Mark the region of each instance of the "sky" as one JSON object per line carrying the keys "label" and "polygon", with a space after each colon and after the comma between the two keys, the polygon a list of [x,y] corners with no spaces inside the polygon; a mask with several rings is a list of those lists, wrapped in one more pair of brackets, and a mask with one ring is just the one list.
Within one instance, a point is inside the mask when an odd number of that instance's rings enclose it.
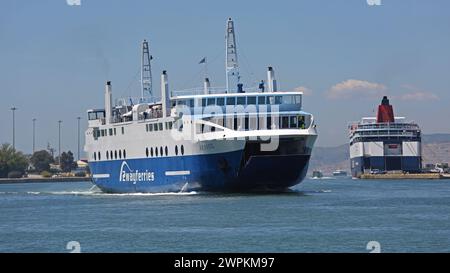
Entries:
{"label": "sky", "polygon": [[282,91],[301,90],[305,92],[303,109],[314,115],[319,134],[317,146],[337,146],[347,142],[347,124],[364,116],[372,116],[383,95],[389,96],[396,115],[418,122],[425,134],[450,132],[450,4],[449,0],[381,0],[381,5],[369,5],[366,0],[332,0],[254,1],[230,0],[226,1],[198,0],[185,1],[103,0],[81,0],[81,5],[67,5],[77,0],[2,0],[0,12],[0,143],[12,142],[12,106],[16,106],[16,148],[27,153],[32,152],[32,119],[36,118],[36,149],[43,149],[49,144],[58,149],[58,120],[62,120],[61,140],[62,150],[77,150],[77,117],[81,116],[82,138],[87,125],[86,109],[103,107],[104,84],[108,80],[112,81],[114,98],[133,96],[139,97],[140,46],[143,39],[150,40],[155,92],[159,97],[159,76],[162,70],[168,70],[170,89],[183,89],[201,86],[203,67],[197,63],[205,56],[208,60],[208,73],[213,86],[224,86],[225,24],[227,18],[232,17],[235,22],[240,67],[243,82],[250,86],[266,77],[266,66],[274,66],[279,87]]}

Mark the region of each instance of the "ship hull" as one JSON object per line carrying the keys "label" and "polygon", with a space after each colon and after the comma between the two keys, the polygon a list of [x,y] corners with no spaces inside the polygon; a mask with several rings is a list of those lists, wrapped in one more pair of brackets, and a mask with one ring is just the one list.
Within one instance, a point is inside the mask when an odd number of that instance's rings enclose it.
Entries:
{"label": "ship hull", "polygon": [[245,149],[230,152],[213,154],[203,154],[180,157],[150,158],[94,162],[89,164],[93,174],[93,182],[103,191],[109,193],[149,193],[172,192],[201,191],[225,192],[264,191],[275,191],[284,190],[300,183],[306,175],[309,163],[310,155],[306,154],[278,154],[245,156]]}

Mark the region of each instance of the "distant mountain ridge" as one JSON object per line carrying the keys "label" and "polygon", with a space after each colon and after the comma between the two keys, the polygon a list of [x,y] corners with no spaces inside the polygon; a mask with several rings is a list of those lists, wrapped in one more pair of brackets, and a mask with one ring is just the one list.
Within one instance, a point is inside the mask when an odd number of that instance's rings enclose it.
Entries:
{"label": "distant mountain ridge", "polygon": [[[349,149],[349,144],[345,144],[335,147],[314,147],[311,158],[309,170],[310,174],[314,170],[320,170],[326,175],[330,175],[334,170],[341,169],[350,172]],[[422,136],[422,148],[423,162],[424,164],[429,163],[450,162],[450,134],[439,133],[437,134],[428,134]]]}

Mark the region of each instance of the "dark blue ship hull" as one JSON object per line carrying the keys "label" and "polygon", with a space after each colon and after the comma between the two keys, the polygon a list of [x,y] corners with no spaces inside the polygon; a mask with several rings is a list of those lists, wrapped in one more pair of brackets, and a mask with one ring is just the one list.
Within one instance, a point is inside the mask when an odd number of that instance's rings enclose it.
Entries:
{"label": "dark blue ship hull", "polygon": [[257,190],[282,190],[293,186],[301,182],[305,177],[309,163],[310,155],[302,154],[258,154],[248,155],[245,150],[226,153],[171,157],[134,159],[90,162],[90,167],[94,176],[93,181],[102,191],[110,193],[132,193],[139,192],[143,193],[166,192],[195,191],[234,191],[239,192]]}

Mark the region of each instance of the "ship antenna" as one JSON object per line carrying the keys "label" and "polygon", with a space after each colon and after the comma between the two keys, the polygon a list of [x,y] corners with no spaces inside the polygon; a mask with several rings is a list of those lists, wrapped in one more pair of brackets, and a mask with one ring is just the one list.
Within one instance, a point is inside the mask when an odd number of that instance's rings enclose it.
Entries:
{"label": "ship antenna", "polygon": [[141,96],[142,100],[147,94],[150,97],[152,97],[152,82],[151,64],[152,56],[150,55],[148,42],[145,39],[142,44],[142,50],[141,71]]}
{"label": "ship antenna", "polygon": [[236,90],[237,86],[240,82],[239,70],[238,65],[238,61],[236,43],[234,25],[233,21],[230,17],[227,21],[226,34],[226,90],[228,94],[230,91],[230,85],[231,83],[232,90]]}

